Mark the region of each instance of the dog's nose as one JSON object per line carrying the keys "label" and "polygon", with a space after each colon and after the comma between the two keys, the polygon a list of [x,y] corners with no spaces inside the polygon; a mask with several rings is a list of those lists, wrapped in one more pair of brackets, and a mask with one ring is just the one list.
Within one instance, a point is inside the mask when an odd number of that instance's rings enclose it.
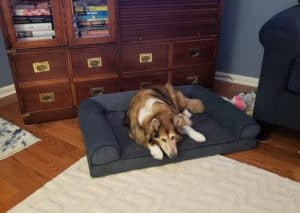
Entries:
{"label": "dog's nose", "polygon": [[173,159],[177,157],[177,153],[171,153],[169,156],[170,159]]}

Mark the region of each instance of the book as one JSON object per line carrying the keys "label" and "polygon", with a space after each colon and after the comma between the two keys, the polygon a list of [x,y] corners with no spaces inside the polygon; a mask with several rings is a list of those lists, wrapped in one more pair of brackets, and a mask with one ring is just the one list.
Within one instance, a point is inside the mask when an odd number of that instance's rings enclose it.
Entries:
{"label": "book", "polygon": [[21,24],[38,23],[52,23],[52,16],[14,16],[13,19],[14,24]]}
{"label": "book", "polygon": [[98,16],[96,15],[103,16],[108,16],[108,11],[85,11],[81,12],[77,12],[76,14],[78,15],[89,16]]}
{"label": "book", "polygon": [[77,12],[82,12],[89,11],[87,12],[103,11],[108,11],[108,6],[104,5],[102,6],[85,6],[87,7],[83,6],[76,6],[75,5],[74,10],[77,14]]}
{"label": "book", "polygon": [[55,32],[54,30],[51,30],[47,31],[19,31],[16,33],[18,38],[22,38],[35,37],[40,37],[55,36]]}
{"label": "book", "polygon": [[14,12],[16,16],[36,16],[47,15],[51,15],[50,9],[49,8],[47,9],[36,9],[26,8],[24,9],[15,9]]}
{"label": "book", "polygon": [[31,37],[23,38],[19,38],[18,41],[31,41],[42,40],[46,40],[53,39],[53,37],[51,36],[46,36],[44,37]]}
{"label": "book", "polygon": [[108,20],[108,17],[106,16],[94,15],[90,15],[92,16],[78,16],[77,19],[79,21],[99,21]]}
{"label": "book", "polygon": [[96,26],[100,26],[109,24],[107,22],[107,20],[101,20],[99,21],[83,21],[77,22],[77,26],[80,27]]}
{"label": "book", "polygon": [[87,6],[86,10],[87,8],[87,11],[107,11],[108,10],[108,6],[106,5],[102,5],[104,6]]}
{"label": "book", "polygon": [[45,31],[52,30],[52,23],[35,23],[33,24],[15,24],[14,27],[15,25],[15,30],[18,31]]}

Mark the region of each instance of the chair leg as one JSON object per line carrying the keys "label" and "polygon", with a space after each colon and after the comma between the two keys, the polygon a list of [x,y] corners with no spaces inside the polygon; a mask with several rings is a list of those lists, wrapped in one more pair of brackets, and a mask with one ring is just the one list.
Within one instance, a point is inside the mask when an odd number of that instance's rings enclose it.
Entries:
{"label": "chair leg", "polygon": [[265,141],[270,140],[271,136],[270,133],[269,129],[270,131],[270,125],[263,122],[258,121],[258,122],[261,126],[261,130],[259,135],[257,136],[257,140],[261,141],[262,142],[267,142]]}

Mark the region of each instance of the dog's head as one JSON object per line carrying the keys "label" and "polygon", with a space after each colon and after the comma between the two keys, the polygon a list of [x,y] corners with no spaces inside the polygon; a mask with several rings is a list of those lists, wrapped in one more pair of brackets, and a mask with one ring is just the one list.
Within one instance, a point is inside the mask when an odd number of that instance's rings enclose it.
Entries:
{"label": "dog's head", "polygon": [[150,127],[152,131],[151,141],[156,144],[159,145],[166,155],[170,158],[175,158],[177,155],[177,147],[176,143],[180,141],[182,139],[181,135],[177,133],[177,129],[185,125],[189,125],[190,120],[185,117],[184,115],[180,114],[179,114],[174,117],[159,119],[153,118],[151,122]]}

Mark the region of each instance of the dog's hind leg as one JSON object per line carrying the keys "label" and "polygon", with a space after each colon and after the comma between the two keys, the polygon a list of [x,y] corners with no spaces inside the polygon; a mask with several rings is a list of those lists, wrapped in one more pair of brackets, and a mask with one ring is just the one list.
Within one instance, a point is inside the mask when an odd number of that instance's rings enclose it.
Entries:
{"label": "dog's hind leg", "polygon": [[197,142],[201,143],[206,141],[206,137],[202,134],[193,129],[192,127],[187,125],[188,126],[184,126],[180,129],[180,133],[183,134],[185,134],[189,136],[191,138]]}

